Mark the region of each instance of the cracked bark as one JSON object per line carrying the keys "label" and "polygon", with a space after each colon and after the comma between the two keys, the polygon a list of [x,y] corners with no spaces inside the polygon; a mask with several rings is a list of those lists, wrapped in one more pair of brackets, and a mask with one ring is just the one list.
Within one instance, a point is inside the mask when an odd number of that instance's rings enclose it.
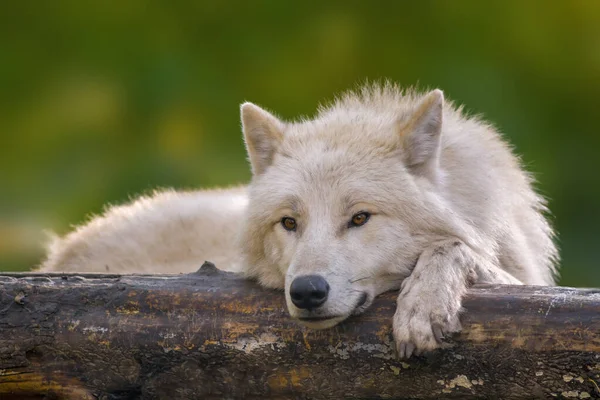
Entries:
{"label": "cracked bark", "polygon": [[167,276],[70,275],[54,274],[0,274],[0,399],[110,399],[283,398],[511,398],[600,398],[600,289],[584,289],[511,286],[483,286],[472,288],[464,300],[463,331],[450,339],[447,348],[403,362],[395,361],[392,352],[391,324],[397,293],[382,294],[367,312],[327,331],[312,331],[301,327],[288,318],[282,293],[265,289],[232,275],[207,267],[195,274]]}

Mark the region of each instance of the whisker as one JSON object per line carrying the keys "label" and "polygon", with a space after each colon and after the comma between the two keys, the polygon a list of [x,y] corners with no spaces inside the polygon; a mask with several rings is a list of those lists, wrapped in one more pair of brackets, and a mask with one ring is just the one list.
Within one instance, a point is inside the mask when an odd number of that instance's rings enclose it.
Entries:
{"label": "whisker", "polygon": [[[382,276],[381,278],[387,282],[396,281],[401,281],[405,279],[405,277],[391,277],[394,275],[390,275],[386,276]],[[354,279],[349,280],[349,283],[354,283],[363,280],[370,279],[375,277],[375,275],[371,275],[367,276]]]}
{"label": "whisker", "polygon": [[358,278],[350,280],[349,282],[352,283],[360,281],[364,281],[365,279],[369,279],[373,277],[373,275],[368,275],[370,276],[363,276],[362,278]]}

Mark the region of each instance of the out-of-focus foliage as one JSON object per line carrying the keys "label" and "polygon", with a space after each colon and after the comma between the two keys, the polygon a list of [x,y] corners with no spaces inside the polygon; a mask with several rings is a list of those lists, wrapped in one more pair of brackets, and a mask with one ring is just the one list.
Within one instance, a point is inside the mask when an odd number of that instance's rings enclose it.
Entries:
{"label": "out-of-focus foliage", "polygon": [[364,80],[388,78],[406,85],[442,88],[448,97],[466,105],[468,110],[482,114],[504,131],[540,182],[539,188],[550,200],[563,254],[562,285],[600,286],[599,226],[600,172],[598,117],[600,90],[600,1],[540,2],[536,1],[306,2],[223,2],[126,0],[97,2],[60,0],[45,2],[13,1],[3,3],[0,24],[0,270],[28,269],[42,256],[40,230],[46,227],[62,234],[108,203],[115,203],[158,186],[193,187],[234,184],[250,179],[239,127],[239,104],[248,99],[289,118],[313,114],[318,103]]}

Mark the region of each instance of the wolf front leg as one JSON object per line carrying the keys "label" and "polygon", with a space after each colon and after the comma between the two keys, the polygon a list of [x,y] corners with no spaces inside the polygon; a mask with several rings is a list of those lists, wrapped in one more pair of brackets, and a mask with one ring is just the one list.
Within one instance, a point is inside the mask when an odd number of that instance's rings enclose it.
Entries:
{"label": "wolf front leg", "polygon": [[444,334],[461,330],[459,318],[462,298],[472,283],[490,283],[521,284],[521,282],[500,268],[487,262],[474,252],[460,240],[452,239],[436,243],[422,253],[412,273],[402,284],[393,323],[393,330],[397,353],[400,358],[409,358],[412,354],[435,349],[441,345]]}

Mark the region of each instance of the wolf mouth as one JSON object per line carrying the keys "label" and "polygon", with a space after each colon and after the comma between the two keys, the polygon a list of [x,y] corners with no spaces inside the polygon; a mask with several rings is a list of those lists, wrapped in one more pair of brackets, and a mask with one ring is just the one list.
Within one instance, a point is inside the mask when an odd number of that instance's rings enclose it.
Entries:
{"label": "wolf mouth", "polygon": [[[326,321],[338,318],[345,318],[348,316],[338,315],[329,315],[327,316],[315,316],[299,317],[298,320],[306,322],[317,322]],[[354,308],[354,312],[366,303],[368,299],[368,294],[365,292],[363,292],[356,305]]]}
{"label": "wolf mouth", "polygon": [[357,304],[354,308],[355,310],[364,305],[366,302],[368,298],[368,296],[366,292],[363,292]]}

